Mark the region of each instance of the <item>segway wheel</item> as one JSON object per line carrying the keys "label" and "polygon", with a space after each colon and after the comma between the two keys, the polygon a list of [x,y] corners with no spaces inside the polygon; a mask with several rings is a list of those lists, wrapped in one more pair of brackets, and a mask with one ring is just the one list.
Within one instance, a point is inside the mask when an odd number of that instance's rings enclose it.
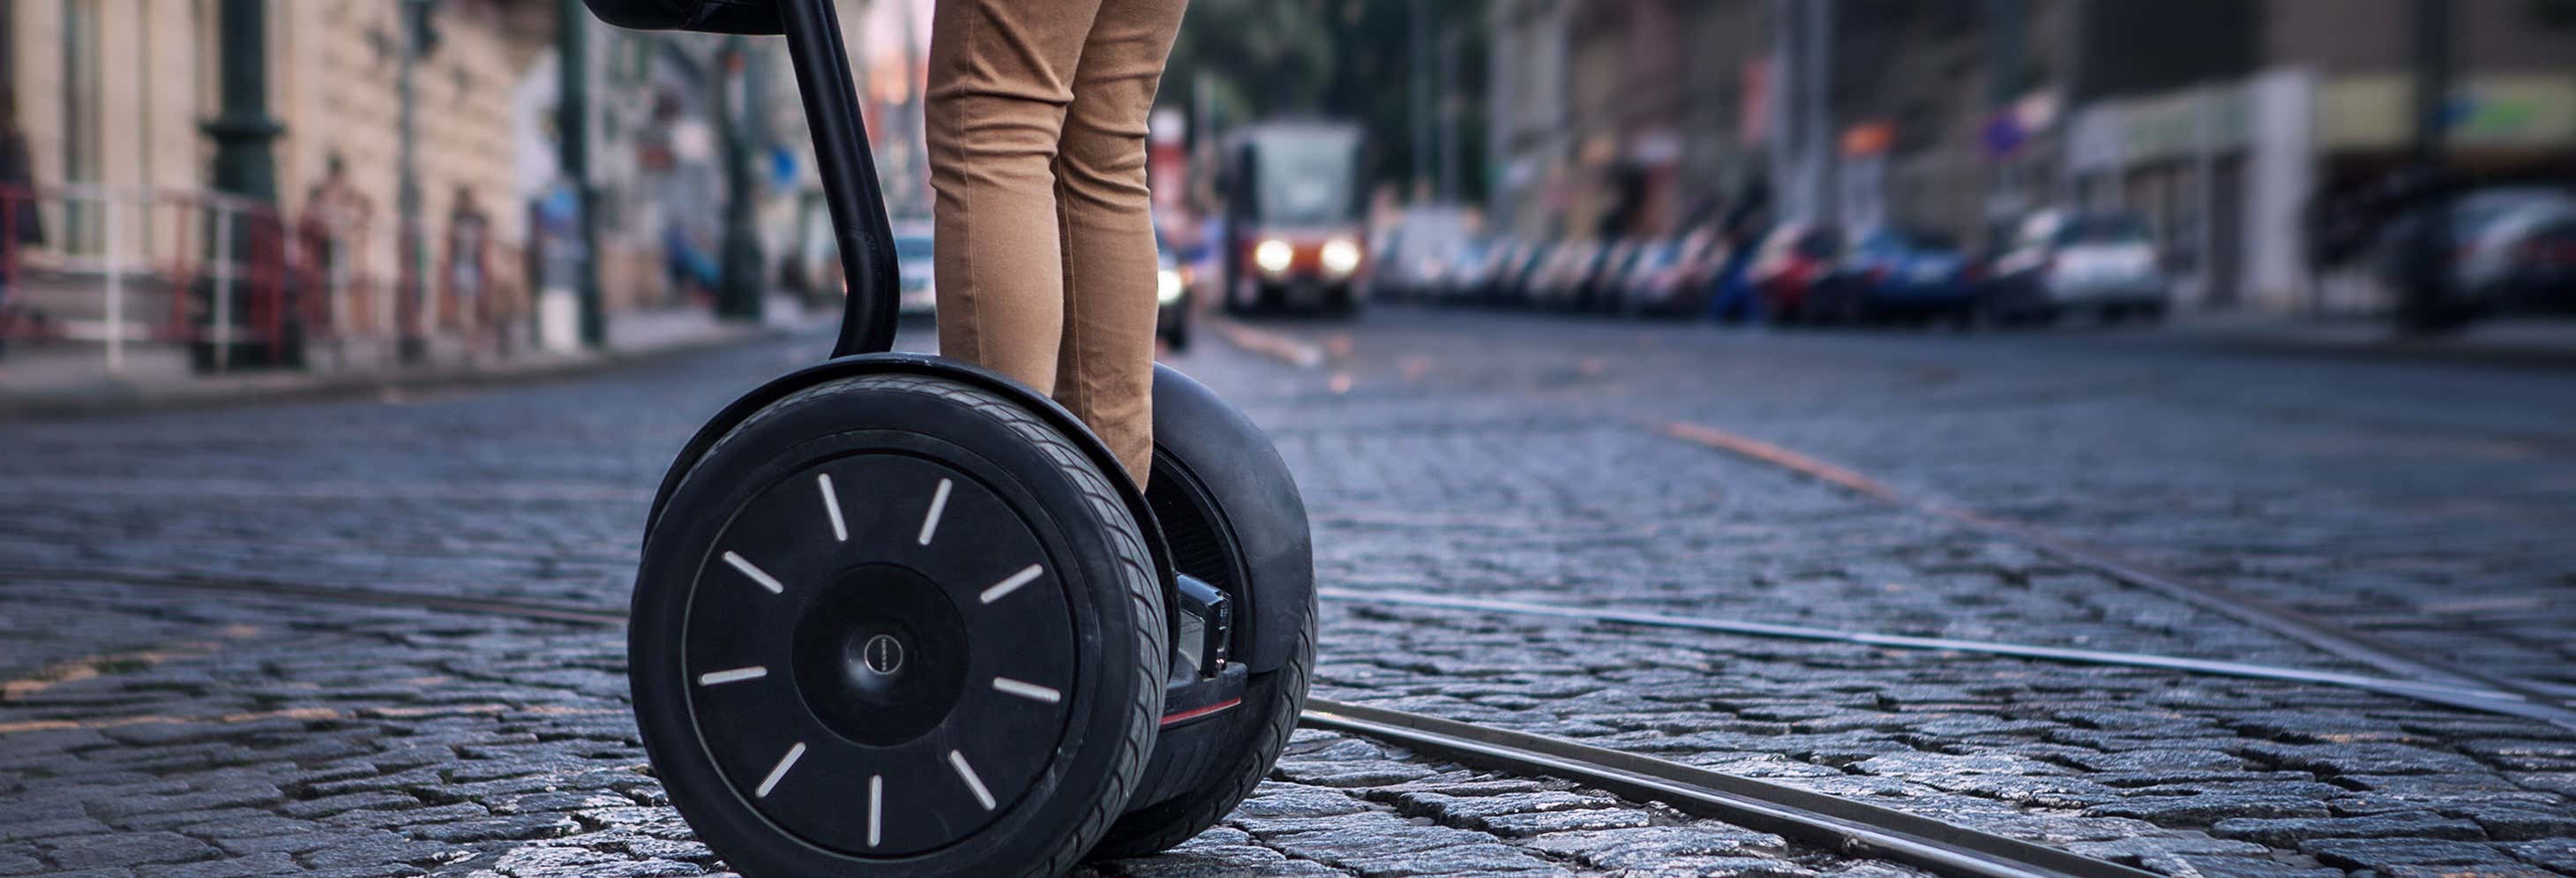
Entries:
{"label": "segway wheel", "polygon": [[[1156,386],[1157,446],[1147,497],[1171,550],[1177,571],[1231,593],[1242,607],[1283,600],[1292,607],[1297,633],[1277,668],[1249,675],[1239,707],[1201,721],[1211,727],[1173,731],[1163,742],[1196,742],[1196,754],[1172,760],[1190,772],[1184,791],[1164,801],[1143,803],[1118,819],[1091,855],[1091,859],[1129,858],[1161,852],[1199,835],[1229,814],[1274,767],[1294,729],[1307,696],[1316,643],[1316,618],[1302,502],[1264,518],[1247,487],[1262,486],[1293,497],[1295,488],[1285,465],[1249,421],[1197,385],[1165,368]],[[1262,549],[1247,545],[1246,539],[1267,539]],[[1210,480],[1217,476],[1234,476],[1224,484]]]}
{"label": "segway wheel", "polygon": [[838,379],[793,394],[748,417],[694,463],[649,533],[630,631],[630,674],[643,741],[671,800],[705,843],[733,869],[747,876],[1058,875],[1091,848],[1123,810],[1156,740],[1167,660],[1163,596],[1142,532],[1111,481],[1065,436],[1013,401],[954,379],[890,374]]}

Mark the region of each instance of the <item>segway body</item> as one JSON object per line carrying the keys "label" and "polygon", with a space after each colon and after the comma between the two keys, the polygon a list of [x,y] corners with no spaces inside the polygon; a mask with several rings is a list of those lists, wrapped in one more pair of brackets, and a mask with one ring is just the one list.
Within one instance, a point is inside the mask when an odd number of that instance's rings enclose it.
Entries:
{"label": "segway body", "polygon": [[835,358],[769,382],[731,404],[689,441],[665,478],[650,515],[630,627],[630,674],[641,735],[672,802],[727,865],[748,876],[1056,875],[1081,858],[1149,854],[1198,834],[1233,808],[1276,760],[1303,702],[1314,642],[1312,564],[1304,509],[1279,455],[1244,416],[1177,371],[1157,369],[1151,491],[1140,491],[1093,433],[1051,400],[992,372],[936,357],[891,353],[895,264],[830,5],[826,0],[588,0],[605,20],[636,25],[787,35],[852,289]]}

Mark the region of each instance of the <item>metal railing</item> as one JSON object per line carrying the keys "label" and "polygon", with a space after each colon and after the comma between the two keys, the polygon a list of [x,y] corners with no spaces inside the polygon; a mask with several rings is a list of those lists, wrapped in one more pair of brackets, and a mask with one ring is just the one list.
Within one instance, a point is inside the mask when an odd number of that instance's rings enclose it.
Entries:
{"label": "metal railing", "polygon": [[[123,373],[135,345],[183,345],[199,349],[198,368],[222,372],[252,355],[267,363],[328,359],[335,365],[396,358],[405,347],[471,356],[508,356],[526,348],[529,290],[521,248],[491,240],[463,261],[439,238],[360,219],[288,214],[264,202],[216,193],[74,184],[30,188],[0,187],[0,338],[99,345],[108,373]],[[416,252],[424,270],[402,271],[401,255]],[[28,221],[37,222],[41,235],[22,234]]]}

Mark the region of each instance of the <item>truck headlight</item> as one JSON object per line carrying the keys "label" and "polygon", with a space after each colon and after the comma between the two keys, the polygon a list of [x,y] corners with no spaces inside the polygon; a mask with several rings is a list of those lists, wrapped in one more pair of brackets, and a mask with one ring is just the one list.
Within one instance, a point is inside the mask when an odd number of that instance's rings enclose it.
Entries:
{"label": "truck headlight", "polygon": [[1288,271],[1293,261],[1294,255],[1293,247],[1287,241],[1276,239],[1268,239],[1260,242],[1256,247],[1253,254],[1255,263],[1262,271],[1272,274],[1281,274]]}
{"label": "truck headlight", "polygon": [[1186,287],[1180,272],[1176,269],[1164,268],[1157,271],[1157,298],[1159,303],[1166,305],[1172,304],[1180,300]]}
{"label": "truck headlight", "polygon": [[1326,273],[1336,277],[1345,277],[1357,272],[1362,260],[1362,252],[1355,241],[1337,238],[1324,243],[1320,255],[1320,262]]}

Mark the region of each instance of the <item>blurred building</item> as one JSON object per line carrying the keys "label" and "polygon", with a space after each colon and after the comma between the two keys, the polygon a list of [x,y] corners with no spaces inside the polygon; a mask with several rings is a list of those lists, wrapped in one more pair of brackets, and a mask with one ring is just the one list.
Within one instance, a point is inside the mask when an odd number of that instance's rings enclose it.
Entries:
{"label": "blurred building", "polygon": [[[2412,0],[1496,0],[1489,13],[1496,212],[1504,227],[1531,235],[1660,234],[1723,216],[1914,226],[1980,246],[2029,211],[2058,205],[2132,211],[2147,220],[2182,279],[2182,304],[2286,311],[2368,306],[2322,296],[2307,227],[2317,203],[2401,169],[2412,138]],[[2456,116],[2448,133],[2456,168],[2473,175],[2576,175],[2576,30],[2548,16],[2551,0],[2453,0]]]}
{"label": "blurred building", "polygon": [[[168,298],[207,256],[213,147],[202,125],[220,111],[221,0],[23,0],[0,5],[0,91],[15,102],[15,125],[27,138],[47,239],[21,260],[59,304],[97,295],[79,288],[107,273],[136,274],[129,293]],[[588,28],[592,176],[600,233],[598,260],[606,308],[613,311],[695,304],[677,250],[713,259],[728,182],[721,168],[732,127],[760,130],[770,138],[746,146],[768,209],[769,253],[800,252],[796,220],[815,179],[778,41],[749,40],[750,65],[728,59],[722,36],[621,32],[583,16],[578,26]],[[520,258],[542,236],[559,251],[572,240],[569,183],[560,171],[558,4],[532,0],[435,0],[429,41],[412,73],[423,254],[435,285],[456,200],[471,192],[496,247],[489,268],[524,318],[542,285],[563,283],[566,262]],[[322,212],[337,243],[329,283],[350,288],[329,309],[332,321],[391,327],[393,294],[371,291],[399,284],[404,3],[391,0],[271,0],[265,4],[268,111],[281,132],[271,146],[279,210],[291,228]],[[867,9],[849,1],[844,19],[857,46]],[[176,313],[156,299],[129,306],[130,315]],[[747,68],[763,74],[758,88],[741,88]],[[313,210],[326,187],[337,210]],[[339,183],[325,184],[335,164],[345,169]]]}

